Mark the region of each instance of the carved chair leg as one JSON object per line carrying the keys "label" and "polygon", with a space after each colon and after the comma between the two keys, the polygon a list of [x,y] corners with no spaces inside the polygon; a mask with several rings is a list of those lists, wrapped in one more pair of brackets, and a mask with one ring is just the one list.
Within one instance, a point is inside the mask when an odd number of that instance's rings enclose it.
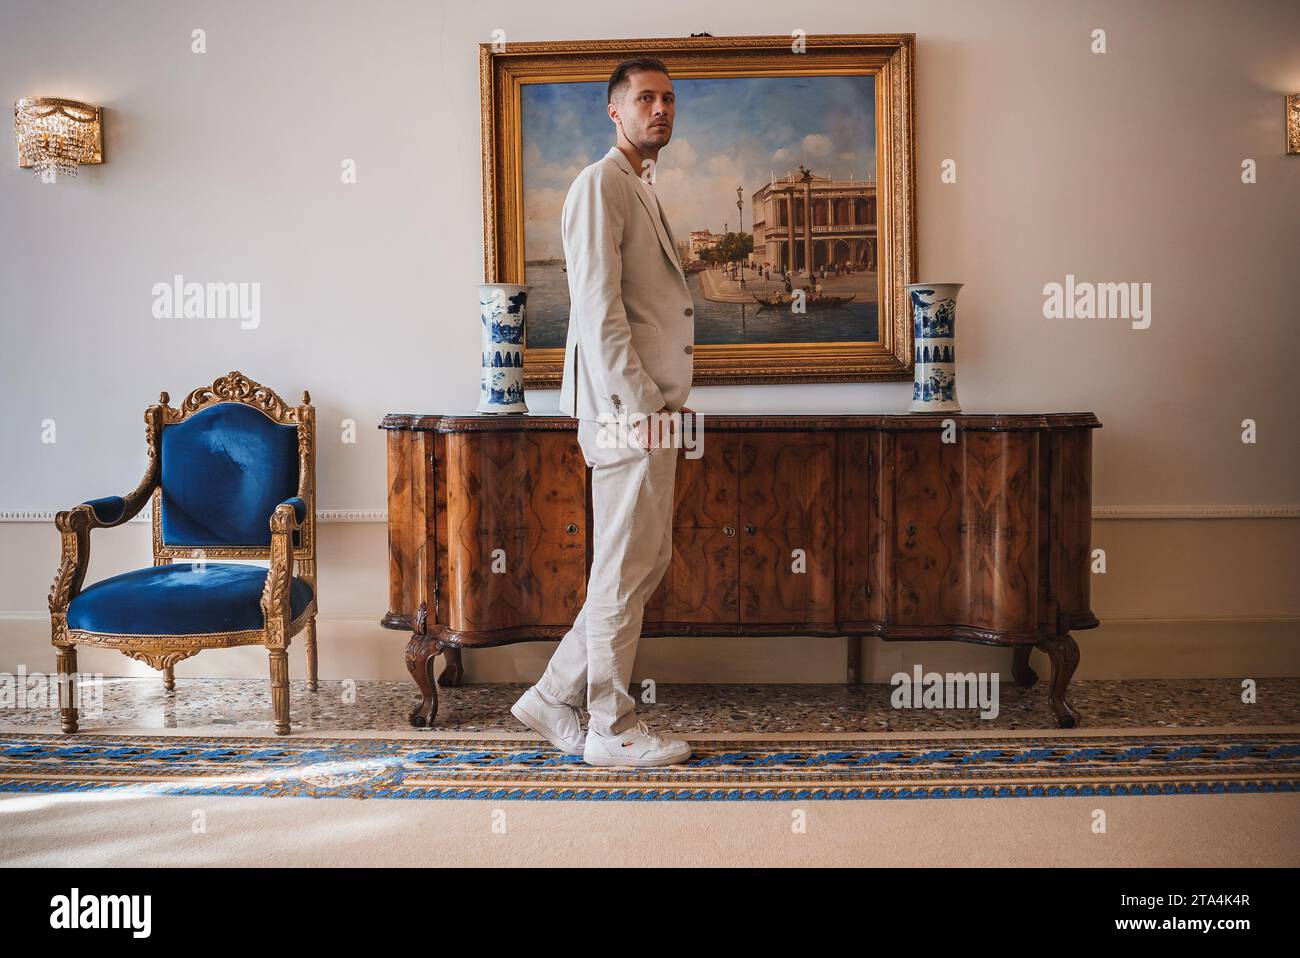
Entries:
{"label": "carved chair leg", "polygon": [[56,647],[59,678],[60,714],[62,731],[67,734],[77,733],[78,729],[78,710],[75,704],[74,691],[71,676],[77,672],[77,651],[74,645]]}
{"label": "carved chair leg", "polygon": [[461,655],[461,648],[448,645],[443,647],[446,663],[443,670],[438,679],[438,684],[445,688],[458,687],[461,683],[463,675],[463,669]]}
{"label": "carved chair leg", "polygon": [[166,692],[174,692],[175,688],[175,683],[174,666],[168,665],[163,667],[163,685]]}
{"label": "carved chair leg", "polygon": [[272,700],[275,718],[275,735],[286,735],[290,734],[289,706],[288,663],[287,650],[279,648],[269,649]]}
{"label": "carved chair leg", "polygon": [[314,693],[318,691],[318,664],[317,651],[316,620],[314,614],[309,620],[305,630],[305,646],[308,683],[308,690]]}
{"label": "carved chair leg", "polygon": [[1079,649],[1074,639],[1068,634],[1046,640],[1038,646],[1051,658],[1051,675],[1049,695],[1049,701],[1058,726],[1062,728],[1074,728],[1078,726],[1078,713],[1070,706],[1065,697],[1067,688],[1079,661]]}
{"label": "carved chair leg", "polygon": [[415,632],[406,647],[405,659],[408,670],[420,688],[422,695],[421,701],[409,715],[410,724],[416,728],[432,727],[438,710],[438,689],[433,677],[433,668],[438,654],[444,649],[439,637]]}
{"label": "carved chair leg", "polygon": [[1012,675],[1017,685],[1023,687],[1032,687],[1039,677],[1030,665],[1030,655],[1033,647],[1029,645],[1018,645],[1013,648]]}

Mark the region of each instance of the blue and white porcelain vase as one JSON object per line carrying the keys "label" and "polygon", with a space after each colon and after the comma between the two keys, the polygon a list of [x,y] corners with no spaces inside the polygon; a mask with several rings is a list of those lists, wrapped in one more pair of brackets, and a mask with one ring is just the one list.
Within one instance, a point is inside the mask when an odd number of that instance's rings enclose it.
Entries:
{"label": "blue and white porcelain vase", "polygon": [[479,402],[476,411],[482,413],[527,413],[523,385],[524,331],[527,297],[530,285],[491,283],[478,286],[482,335],[482,370]]}
{"label": "blue and white porcelain vase", "polygon": [[918,283],[905,286],[912,314],[914,335],[914,389],[910,412],[960,412],[961,408],[957,400],[955,376],[955,304],[957,295],[964,283]]}

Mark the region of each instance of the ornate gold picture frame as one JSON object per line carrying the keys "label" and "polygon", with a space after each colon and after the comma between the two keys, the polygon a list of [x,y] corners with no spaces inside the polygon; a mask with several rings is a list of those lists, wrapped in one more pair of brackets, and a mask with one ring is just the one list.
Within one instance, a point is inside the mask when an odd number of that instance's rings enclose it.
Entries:
{"label": "ornate gold picture frame", "polygon": [[[874,284],[874,332],[831,341],[800,340],[816,326],[792,322],[789,341],[712,341],[696,332],[695,384],[842,382],[912,379],[911,322],[904,287],[916,277],[915,143],[913,93],[914,34],[676,38],[488,44],[480,45],[485,282],[530,283],[555,261],[551,242],[541,253],[534,238],[525,236],[527,220],[549,225],[548,208],[525,196],[527,101],[547,85],[582,84],[587,110],[609,127],[609,137],[592,162],[614,142],[614,128],[603,114],[590,108],[599,82],[599,106],[603,111],[605,83],[617,62],[637,56],[657,56],[668,68],[675,86],[706,78],[762,81],[790,77],[810,103],[824,106],[833,98],[820,94],[817,78],[858,78],[874,101],[867,112],[875,118],[870,171],[836,172],[828,159],[823,173],[815,159],[791,155],[789,165],[809,166],[798,173],[774,168],[790,150],[776,150],[769,183],[742,183],[736,233],[748,220],[755,248],[747,270],[739,270],[737,289],[764,290],[769,299],[790,266],[796,289],[817,282],[825,265],[830,293],[839,277]],[[558,388],[563,368],[562,342],[551,329],[531,343],[525,328],[525,386]],[[696,234],[713,235],[691,223],[673,224],[684,252],[693,255]],[[854,156],[848,145],[819,143],[821,155]],[[844,327],[847,313],[825,309],[826,329]],[[839,240],[824,236],[828,223],[846,225]],[[765,211],[776,211],[781,222],[751,222]],[[678,95],[679,118],[692,106]],[[671,164],[672,142],[663,152]],[[808,272],[807,253],[812,253],[812,276]]]}

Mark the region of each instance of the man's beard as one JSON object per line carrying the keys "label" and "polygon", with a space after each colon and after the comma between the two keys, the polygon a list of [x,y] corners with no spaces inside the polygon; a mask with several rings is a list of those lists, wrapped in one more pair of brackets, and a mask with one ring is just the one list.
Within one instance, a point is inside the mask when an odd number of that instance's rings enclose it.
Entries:
{"label": "man's beard", "polygon": [[667,145],[671,137],[671,127],[655,127],[653,128],[646,128],[643,132],[641,141],[638,145],[643,148],[648,147],[659,149]]}

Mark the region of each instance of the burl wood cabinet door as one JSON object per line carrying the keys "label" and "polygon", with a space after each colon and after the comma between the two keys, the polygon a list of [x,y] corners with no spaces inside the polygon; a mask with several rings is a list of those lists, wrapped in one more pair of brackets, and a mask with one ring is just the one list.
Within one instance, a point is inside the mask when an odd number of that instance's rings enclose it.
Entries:
{"label": "burl wood cabinet door", "polygon": [[673,554],[669,569],[645,606],[643,622],[648,625],[664,623],[686,623],[733,624],[739,622],[737,531],[737,468],[739,436],[735,433],[709,431],[707,423],[701,433],[700,456],[692,459],[682,449],[676,468],[673,527]]}
{"label": "burl wood cabinet door", "polygon": [[[878,431],[856,430],[839,433],[837,452],[838,487],[836,600],[839,624],[848,632],[874,633],[887,618],[887,582],[889,549],[887,540],[891,524],[885,514],[893,505],[881,499],[888,497],[888,485],[882,493],[881,478],[882,446],[882,433]],[[882,569],[886,577],[882,582]]]}
{"label": "burl wood cabinet door", "polygon": [[456,631],[496,630],[522,626],[572,624],[585,599],[587,526],[586,507],[586,465],[574,432],[538,431],[467,432],[450,436],[447,445],[449,587],[451,592],[449,627]]}
{"label": "burl wood cabinet door", "polygon": [[957,433],[955,442],[943,443],[939,432],[902,432],[894,435],[891,461],[893,496],[890,543],[893,555],[893,621],[904,626],[961,626],[989,632],[1034,635],[1037,624],[1038,564],[1038,432],[965,431]]}
{"label": "burl wood cabinet door", "polygon": [[834,625],[834,579],[835,441],[833,433],[790,433],[710,432],[705,427],[702,457],[678,461],[675,497],[673,563],[644,610],[646,624],[686,622],[783,626]]}
{"label": "burl wood cabinet door", "polygon": [[738,453],[740,622],[749,625],[834,626],[835,434],[831,432],[742,433]]}

